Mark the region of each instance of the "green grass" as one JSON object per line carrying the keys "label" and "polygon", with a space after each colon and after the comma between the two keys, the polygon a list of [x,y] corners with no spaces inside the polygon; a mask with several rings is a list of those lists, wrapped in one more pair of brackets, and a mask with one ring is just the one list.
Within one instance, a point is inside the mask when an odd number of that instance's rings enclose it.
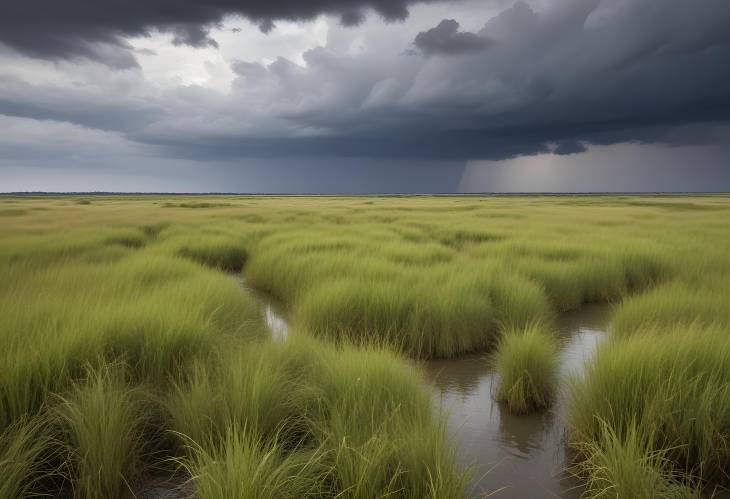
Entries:
{"label": "green grass", "polygon": [[[354,350],[296,338],[284,344],[270,343],[248,350],[226,353],[214,362],[215,370],[197,369],[175,389],[166,403],[172,427],[182,449],[187,448],[188,457],[181,461],[199,477],[201,490],[218,491],[202,497],[235,497],[235,493],[254,490],[266,497],[272,493],[269,477],[280,486],[282,494],[301,493],[301,488],[317,487],[316,497],[385,497],[391,494],[408,497],[446,497],[462,495],[466,484],[464,476],[458,471],[443,428],[431,413],[430,401],[415,371],[406,367],[395,355],[379,348]],[[287,480],[286,471],[292,467],[305,466],[308,472]],[[236,476],[236,465],[246,472]],[[314,477],[307,474],[316,469]]]}
{"label": "green grass", "polygon": [[192,459],[183,463],[193,480],[197,494],[202,498],[231,499],[247,498],[268,499],[298,499],[304,497],[322,497],[327,470],[323,465],[321,452],[313,451],[299,451],[283,455],[282,450],[274,443],[265,443],[234,425],[227,428],[221,442],[204,446],[194,445],[191,450]]}
{"label": "green grass", "polygon": [[558,358],[556,341],[542,325],[536,323],[528,326],[524,329],[507,329],[499,343],[495,359],[496,369],[500,376],[500,382],[496,399],[504,403],[512,414],[525,414],[549,408],[555,398],[558,382]]}
{"label": "green grass", "polygon": [[613,327],[616,334],[627,335],[643,330],[672,329],[681,325],[687,327],[694,325],[708,326],[719,325],[730,329],[730,306],[728,306],[727,297],[730,293],[730,281],[713,275],[700,285],[692,283],[674,282],[658,287],[643,295],[622,303],[616,313]]}
{"label": "green grass", "polygon": [[[498,354],[516,413],[547,406],[556,388],[554,342],[533,324],[552,330],[557,315],[592,302],[614,302],[613,338],[599,349],[595,362],[570,386],[569,435],[592,491],[629,490],[638,494],[655,484],[685,493],[684,485],[707,487],[728,482],[730,335],[729,197],[723,196],[680,198],[630,197],[390,197],[368,198],[294,197],[96,197],[92,199],[40,197],[0,198],[0,370],[1,496],[16,497],[38,492],[56,495],[122,494],[128,481],[180,461],[193,473],[202,496],[222,497],[269,492],[330,497],[457,497],[463,495],[467,477],[455,464],[454,449],[423,388],[423,380],[404,358],[457,357],[469,352],[489,352],[504,338]],[[247,284],[280,300],[291,320],[287,344],[270,344],[256,302],[230,273],[241,273]],[[107,444],[111,428],[127,428],[130,441],[115,448]],[[126,365],[123,380],[108,370],[116,365]],[[301,481],[287,479],[301,469]]]}
{"label": "green grass", "polygon": [[145,421],[144,409],[136,393],[124,381],[120,366],[106,366],[101,370],[90,370],[85,381],[73,387],[68,395],[62,398],[56,409],[67,449],[67,459],[71,470],[74,496],[81,498],[96,498],[121,497],[131,491],[131,487],[140,471],[141,455],[143,448],[142,434]]}
{"label": "green grass", "polygon": [[28,497],[40,488],[49,477],[55,473],[54,466],[54,457],[58,450],[58,446],[48,426],[49,422],[47,418],[39,418],[18,420],[6,428],[0,435],[0,498],[13,498]]}
{"label": "green grass", "polygon": [[546,320],[552,315],[547,300],[536,285],[518,276],[505,276],[489,266],[481,266],[467,270],[433,269],[428,277],[404,272],[400,279],[394,279],[396,272],[376,279],[372,276],[347,279],[329,280],[308,292],[295,306],[293,314],[296,323],[315,334],[335,339],[342,338],[358,343],[383,342],[417,357],[453,357],[466,352],[484,351],[495,343],[498,330],[502,327],[525,324],[532,320]]}
{"label": "green grass", "polygon": [[209,442],[224,435],[229,427],[233,425],[266,438],[273,437],[288,420],[297,416],[298,410],[307,408],[298,404],[300,393],[296,386],[303,381],[287,374],[286,354],[277,351],[277,347],[268,345],[257,348],[252,348],[219,354],[212,366],[201,364],[195,367],[189,376],[176,386],[166,403],[172,422],[171,426],[177,432],[198,442]]}
{"label": "green grass", "polygon": [[243,267],[248,257],[248,253],[241,243],[226,237],[216,236],[210,236],[202,240],[182,243],[177,251],[178,255],[189,258],[208,266],[226,271],[233,272],[240,271]]}
{"label": "green grass", "polygon": [[730,343],[727,330],[720,327],[703,328],[698,326],[684,327],[680,325],[668,330],[642,331],[627,338],[616,338],[599,349],[593,362],[587,366],[584,377],[573,381],[569,418],[574,442],[601,442],[607,427],[621,442],[637,429],[642,430],[643,446],[652,452],[662,452],[663,457],[677,471],[708,483],[728,483],[727,464],[730,460]]}
{"label": "green grass", "polygon": [[618,436],[611,425],[601,423],[598,439],[588,441],[580,447],[579,451],[584,457],[574,471],[579,477],[587,478],[586,490],[582,496],[587,499],[618,499],[629,497],[652,499],[699,499],[700,495],[686,482],[686,477],[672,471],[671,464],[665,456],[665,451],[652,449],[648,444],[649,438],[645,436],[646,429],[639,429],[633,424],[629,425],[623,436]]}
{"label": "green grass", "polygon": [[[101,359],[121,359],[133,366],[134,375],[141,379],[162,380],[212,347],[212,337],[222,333],[254,339],[263,335],[256,304],[242,293],[233,280],[212,271],[203,271],[191,263],[167,257],[138,257],[134,255],[116,264],[68,264],[37,270],[27,270],[20,265],[0,269],[8,293],[0,303],[0,312],[4,320],[0,324],[0,336],[4,337],[3,375],[0,379],[0,406],[5,424],[40,408],[50,392],[62,390],[88,364],[98,364]],[[28,344],[41,344],[42,348],[28,348]]]}

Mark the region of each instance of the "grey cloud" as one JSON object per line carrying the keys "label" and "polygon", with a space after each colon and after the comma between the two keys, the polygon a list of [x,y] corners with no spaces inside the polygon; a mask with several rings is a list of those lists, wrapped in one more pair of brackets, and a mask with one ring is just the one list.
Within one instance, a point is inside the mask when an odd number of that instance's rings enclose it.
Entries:
{"label": "grey cloud", "polygon": [[131,94],[110,95],[104,91],[113,86],[115,82],[104,82],[96,87],[87,86],[62,88],[48,84],[31,84],[9,75],[4,75],[0,71],[0,115],[12,116],[45,121],[55,121],[71,123],[89,128],[118,131],[128,133],[145,126],[151,122],[162,119],[168,112],[165,108],[170,105],[157,98]]}
{"label": "grey cloud", "polygon": [[453,19],[445,19],[436,26],[427,31],[419,33],[414,40],[414,46],[426,55],[439,54],[456,54],[477,51],[485,48],[490,44],[489,40],[474,33],[459,31],[459,23]]}
{"label": "grey cloud", "polygon": [[569,155],[581,153],[587,151],[587,144],[584,142],[571,140],[567,140],[556,144],[554,149],[552,152],[558,155]]}
{"label": "grey cloud", "polygon": [[[114,0],[71,0],[57,1],[35,0],[7,0],[0,3],[0,42],[29,56],[50,59],[70,59],[83,57],[107,63],[114,67],[124,68],[135,66],[134,58],[125,46],[124,37],[146,35],[153,29],[172,32],[174,43],[196,46],[215,46],[216,42],[208,36],[208,29],[219,22],[227,15],[240,15],[257,22],[264,31],[272,30],[275,20],[307,20],[322,14],[340,15],[345,24],[357,24],[361,19],[365,10],[372,9],[388,20],[401,20],[407,18],[409,5],[433,0],[212,0],[182,0],[171,3],[167,0],[148,0],[136,2],[121,2]],[[118,55],[109,58],[109,47],[101,55],[95,47],[99,44],[126,52],[126,59]]]}
{"label": "grey cloud", "polygon": [[201,25],[193,23],[187,23],[170,26],[169,29],[173,34],[172,44],[177,46],[182,45],[187,45],[193,47],[200,48],[209,46],[211,47],[218,48],[219,46],[217,42],[209,36],[207,30]]}
{"label": "grey cloud", "polygon": [[62,162],[96,161],[97,163],[106,161],[110,156],[117,157],[138,155],[144,151],[144,147],[129,140],[122,134],[83,127],[65,122],[32,120],[28,118],[10,117],[0,114],[0,159],[25,162],[40,161],[51,165]]}
{"label": "grey cloud", "polygon": [[[228,94],[192,85],[157,94],[143,85],[125,95],[90,94],[86,89],[56,91],[50,86],[0,85],[0,113],[73,122],[90,127],[123,132],[130,140],[159,148],[160,153],[171,157],[213,160],[223,158],[329,156],[403,158],[499,159],[551,151],[561,154],[576,154],[588,145],[633,142],[693,143],[703,138],[728,142],[726,134],[714,139],[711,133],[730,124],[730,30],[730,3],[725,0],[708,0],[698,3],[675,0],[554,0],[539,11],[520,1],[489,20],[475,36],[493,41],[487,49],[463,52],[461,57],[411,57],[402,55],[412,38],[392,50],[367,50],[355,53],[326,46],[307,51],[304,66],[281,58],[270,64],[233,61],[232,69],[236,77]],[[453,22],[434,26],[446,41],[460,32]]]}
{"label": "grey cloud", "polygon": [[[555,143],[559,154],[581,153],[586,143],[607,144],[623,141],[685,143],[693,138],[680,131],[693,123],[707,131],[730,120],[730,32],[721,28],[730,22],[730,4],[720,0],[710,0],[700,5],[674,0],[656,3],[650,0],[557,0],[539,12],[520,1],[488,21],[478,35],[495,41],[487,50],[476,51],[462,57],[411,58],[398,53],[353,55],[320,48],[306,53],[306,68],[281,60],[269,66],[254,65],[235,84],[232,102],[247,103],[247,114],[259,112],[264,121],[278,118],[279,136],[262,141],[251,135],[237,137],[235,144],[224,145],[228,138],[207,132],[198,136],[202,152],[209,140],[228,154],[315,154],[319,151],[336,151],[340,154],[394,156],[500,158],[545,151],[547,143]],[[441,33],[459,33],[455,22],[435,27]],[[159,135],[141,135],[145,140],[158,141]],[[168,135],[162,140],[171,146],[175,139]],[[292,130],[307,130],[310,134],[295,134]]]}

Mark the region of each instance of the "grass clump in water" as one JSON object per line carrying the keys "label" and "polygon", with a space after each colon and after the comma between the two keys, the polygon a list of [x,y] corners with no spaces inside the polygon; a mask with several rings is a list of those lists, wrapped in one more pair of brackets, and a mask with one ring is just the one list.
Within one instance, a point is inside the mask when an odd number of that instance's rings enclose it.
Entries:
{"label": "grass clump in water", "polygon": [[422,286],[404,290],[398,286],[384,281],[341,280],[325,284],[308,294],[296,309],[295,320],[314,333],[335,340],[348,340],[358,344],[383,342],[416,356],[452,357],[460,352],[484,349],[492,342],[495,321],[488,294],[465,283],[445,283],[438,289],[429,290]]}
{"label": "grass clump in water", "polygon": [[558,373],[558,359],[555,339],[539,324],[532,324],[522,330],[512,329],[505,331],[498,347],[495,361],[497,370],[501,378],[496,398],[507,405],[508,410],[514,414],[525,414],[546,409],[552,404],[556,393]]}

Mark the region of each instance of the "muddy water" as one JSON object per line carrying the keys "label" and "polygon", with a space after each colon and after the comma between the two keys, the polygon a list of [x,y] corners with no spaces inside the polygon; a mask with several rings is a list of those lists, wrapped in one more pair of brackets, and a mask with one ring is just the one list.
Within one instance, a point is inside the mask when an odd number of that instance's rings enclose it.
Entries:
{"label": "muddy water", "polygon": [[[473,472],[469,495],[481,495],[497,491],[494,497],[523,498],[547,498],[551,497],[576,498],[580,496],[580,486],[565,473],[566,459],[564,440],[565,392],[561,392],[553,410],[538,415],[512,416],[492,398],[499,380],[486,356],[473,356],[449,361],[431,361],[424,365],[426,377],[433,389],[436,409],[446,414],[449,432],[456,442],[459,464],[466,467],[471,465]],[[561,374],[580,373],[584,361],[590,357],[598,344],[607,334],[610,312],[608,306],[589,306],[579,312],[565,315],[558,323],[561,345]]]}

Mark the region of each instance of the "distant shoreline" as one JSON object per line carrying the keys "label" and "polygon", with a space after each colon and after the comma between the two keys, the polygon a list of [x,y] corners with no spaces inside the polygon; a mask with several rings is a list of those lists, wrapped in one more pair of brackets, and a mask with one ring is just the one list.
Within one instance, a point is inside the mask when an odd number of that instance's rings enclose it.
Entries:
{"label": "distant shoreline", "polygon": [[205,193],[181,192],[62,192],[29,191],[25,192],[0,192],[0,197],[45,197],[102,196],[114,197],[135,196],[145,197],[166,196],[174,197],[187,196],[203,197],[208,196],[278,197],[540,197],[619,196],[723,196],[730,195],[730,191],[713,191],[681,192],[677,191],[665,192],[638,191],[574,192],[493,192],[471,193],[341,193],[259,193],[233,192],[209,192]]}

